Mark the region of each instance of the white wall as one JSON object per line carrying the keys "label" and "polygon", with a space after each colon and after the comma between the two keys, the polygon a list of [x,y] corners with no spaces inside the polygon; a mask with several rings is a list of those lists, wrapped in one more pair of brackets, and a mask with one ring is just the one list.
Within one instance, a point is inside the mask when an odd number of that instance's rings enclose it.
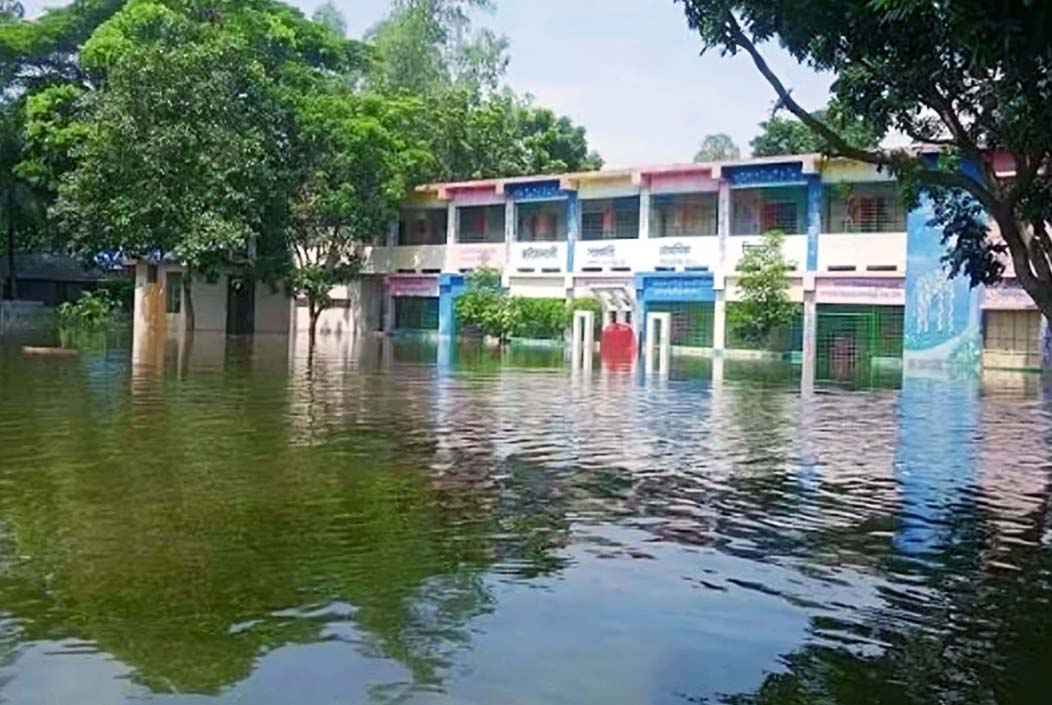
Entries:
{"label": "white wall", "polygon": [[219,276],[216,282],[212,283],[199,279],[192,282],[191,289],[194,311],[194,331],[213,332],[226,332],[227,316],[227,276]]}
{"label": "white wall", "polygon": [[273,289],[270,285],[257,281],[255,293],[254,333],[288,334],[290,327],[292,299],[286,295],[284,288],[280,287]]}

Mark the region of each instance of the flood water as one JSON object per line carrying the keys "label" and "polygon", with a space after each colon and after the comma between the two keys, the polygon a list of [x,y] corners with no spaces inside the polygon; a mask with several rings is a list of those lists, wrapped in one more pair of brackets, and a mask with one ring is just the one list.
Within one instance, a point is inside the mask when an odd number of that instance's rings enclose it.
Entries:
{"label": "flood water", "polygon": [[306,356],[277,341],[232,344],[198,337],[192,349],[162,351],[136,364],[125,347],[68,359],[24,357],[17,346],[0,346],[0,703],[488,704],[808,704],[1048,703],[1052,687],[1052,396],[1039,378],[945,380],[909,375],[883,390],[825,386],[803,395],[791,368],[681,361],[668,379],[647,379],[626,368],[571,373],[553,352],[495,354],[371,340]]}

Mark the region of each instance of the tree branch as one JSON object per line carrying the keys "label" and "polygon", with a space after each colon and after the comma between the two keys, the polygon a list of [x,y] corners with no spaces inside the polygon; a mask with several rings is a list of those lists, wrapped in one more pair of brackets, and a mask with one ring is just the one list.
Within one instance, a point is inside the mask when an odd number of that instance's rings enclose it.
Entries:
{"label": "tree branch", "polygon": [[[834,155],[884,167],[895,167],[894,155],[885,151],[861,149],[853,146],[828,125],[815,117],[796,102],[780,80],[771,69],[750,38],[745,34],[732,14],[728,13],[726,22],[735,45],[748,53],[759,71],[776,92],[782,105],[805,124],[825,139],[831,146]],[[920,180],[931,185],[964,190],[972,195],[990,211],[997,204],[994,194],[973,179],[960,172],[952,172],[936,169],[921,169],[917,175]]]}
{"label": "tree branch", "polygon": [[745,34],[732,14],[728,13],[728,27],[736,45],[747,52],[760,72],[776,92],[782,105],[805,124],[824,138],[835,150],[837,155],[876,165],[890,165],[890,160],[884,152],[860,149],[851,145],[835,131],[799,105],[771,69],[754,44]]}

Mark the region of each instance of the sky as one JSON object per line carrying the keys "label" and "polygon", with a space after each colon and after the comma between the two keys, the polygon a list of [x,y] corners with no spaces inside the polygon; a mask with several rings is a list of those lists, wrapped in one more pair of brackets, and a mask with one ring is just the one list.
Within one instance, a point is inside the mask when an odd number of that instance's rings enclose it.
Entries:
{"label": "sky", "polygon": [[[536,102],[568,116],[586,128],[589,141],[610,168],[691,161],[704,135],[725,131],[747,155],[749,140],[758,133],[758,122],[768,118],[776,96],[746,56],[722,57],[715,51],[700,57],[701,41],[687,26],[681,5],[669,0],[496,0],[496,11],[479,15],[477,26],[486,26],[509,38],[511,59],[506,81],[516,92],[533,94]],[[762,47],[765,57],[802,106],[819,108],[827,101],[831,77],[801,66],[774,44]],[[347,19],[349,36],[359,37],[388,12],[390,0],[334,0]],[[42,6],[65,4],[59,0],[24,0],[29,17],[40,13]],[[309,15],[323,0],[297,0],[292,2]]]}

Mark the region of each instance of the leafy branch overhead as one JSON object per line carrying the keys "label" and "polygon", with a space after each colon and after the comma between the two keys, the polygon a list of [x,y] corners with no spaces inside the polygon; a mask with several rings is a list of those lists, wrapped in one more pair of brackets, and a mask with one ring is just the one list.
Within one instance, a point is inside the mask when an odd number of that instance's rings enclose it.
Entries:
{"label": "leafy branch overhead", "polygon": [[[1052,29],[1052,4],[1035,2],[993,4],[979,0],[952,0],[936,3],[913,0],[826,0],[804,3],[793,0],[681,0],[689,25],[699,33],[706,49],[746,53],[776,94],[778,104],[819,137],[825,152],[873,164],[893,174],[903,186],[907,203],[914,205],[927,193],[935,200],[934,222],[951,230],[949,261],[976,282],[997,282],[1005,268],[999,252],[1006,249],[1016,278],[1045,316],[1052,319],[1052,244],[1045,225],[1052,219],[1052,201],[1047,197],[1052,187]],[[914,140],[916,149],[883,150],[857,142],[833,116],[806,111],[764,58],[763,44],[775,39],[800,62],[835,75],[833,91],[837,109],[872,128],[878,137],[897,130]],[[996,225],[1004,246],[985,236],[987,216]],[[950,195],[953,191],[967,193],[968,199]]]}

